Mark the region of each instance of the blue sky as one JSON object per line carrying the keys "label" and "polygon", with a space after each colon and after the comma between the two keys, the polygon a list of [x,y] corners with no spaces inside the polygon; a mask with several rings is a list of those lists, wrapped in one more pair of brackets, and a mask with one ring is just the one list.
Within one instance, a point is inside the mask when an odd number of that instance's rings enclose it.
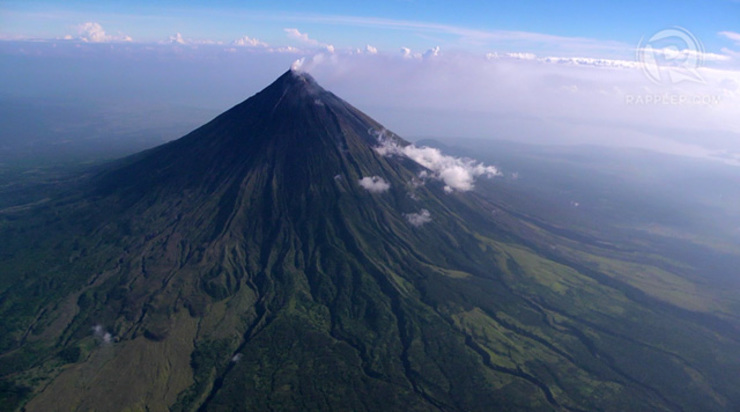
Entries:
{"label": "blue sky", "polygon": [[595,2],[591,1],[518,1],[514,2],[387,0],[359,4],[342,1],[83,1],[0,0],[0,97],[75,100],[144,116],[152,105],[200,107],[215,115],[258,91],[296,62],[325,86],[407,138],[456,136],[514,140],[550,144],[588,144],[637,147],[695,156],[733,159],[740,166],[740,37],[740,0]]}
{"label": "blue sky", "polygon": [[[630,0],[617,2],[524,0],[515,2],[386,0],[367,3],[322,0],[309,2],[298,1],[64,1],[7,0],[0,2],[0,35],[6,38],[51,38],[74,34],[76,25],[86,22],[98,22],[108,33],[129,35],[134,41],[145,42],[161,41],[178,32],[187,38],[228,42],[245,35],[276,45],[289,45],[291,41],[282,30],[287,27],[296,28],[323,42],[340,47],[359,47],[369,43],[383,49],[427,47],[440,44],[449,48],[486,48],[501,50],[518,46],[528,50],[543,46],[538,44],[508,45],[493,41],[474,41],[441,29],[423,26],[443,26],[487,32],[516,31],[617,42],[634,45],[642,38],[667,27],[678,26],[686,28],[701,40],[707,50],[717,52],[732,43],[719,32],[740,32],[740,2],[732,0],[688,1],[638,1]],[[399,23],[395,25],[383,24],[380,20]],[[401,22],[413,22],[417,25],[405,25]]]}

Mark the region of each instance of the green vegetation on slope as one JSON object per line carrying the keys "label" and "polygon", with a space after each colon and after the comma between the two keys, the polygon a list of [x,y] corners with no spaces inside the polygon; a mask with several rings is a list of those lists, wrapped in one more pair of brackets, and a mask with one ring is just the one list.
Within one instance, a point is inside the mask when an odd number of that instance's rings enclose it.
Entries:
{"label": "green vegetation on slope", "polygon": [[[72,195],[39,208],[1,214],[0,239],[9,239],[0,262],[0,327],[4,333],[0,355],[0,387],[8,409],[39,410],[66,409],[281,410],[724,410],[740,408],[740,336],[730,308],[687,275],[695,268],[653,256],[651,250],[625,253],[612,245],[587,242],[472,193],[447,193],[441,183],[411,184],[422,168],[405,158],[381,156],[373,147],[380,125],[316,85],[309,77],[288,73],[272,86],[182,139],[122,162]],[[356,183],[364,176],[380,176],[391,185],[384,193],[370,193]],[[412,226],[404,215],[427,209],[432,221]]]}

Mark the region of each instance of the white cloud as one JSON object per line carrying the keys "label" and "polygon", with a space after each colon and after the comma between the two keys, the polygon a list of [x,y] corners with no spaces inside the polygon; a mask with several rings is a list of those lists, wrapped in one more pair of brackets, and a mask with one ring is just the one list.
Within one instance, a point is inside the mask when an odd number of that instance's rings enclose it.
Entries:
{"label": "white cloud", "polygon": [[108,40],[108,37],[100,24],[91,22],[87,22],[82,24],[78,26],[78,30],[80,37],[83,41],[94,42],[104,42]]}
{"label": "white cloud", "polygon": [[[736,32],[727,31],[723,31],[718,34],[734,42],[736,47],[740,47],[740,33]],[[721,49],[722,53],[723,53],[731,58],[736,61],[740,59],[740,51],[730,49],[725,47]]]}
{"label": "white cloud", "polygon": [[370,45],[366,45],[365,50],[366,53],[371,54],[376,54],[378,53],[378,49],[377,48]]}
{"label": "white cloud", "polygon": [[[184,45],[191,46],[214,46],[223,45],[224,41],[205,39],[199,39],[185,38],[179,31],[173,35],[169,36],[167,40],[159,43],[161,44]],[[232,45],[238,45],[236,40]]]}
{"label": "white cloud", "polygon": [[515,52],[511,53],[504,53],[500,54],[496,52],[486,54],[486,58],[489,60],[504,58],[516,59],[521,60],[533,60],[538,59],[536,55],[532,53]]}
{"label": "white cloud", "polygon": [[504,56],[512,59],[527,60],[535,60],[537,57],[537,55],[533,53],[504,53]]}
{"label": "white cloud", "polygon": [[[403,48],[399,54],[353,55],[338,52],[333,59],[317,63],[307,58],[306,69],[324,86],[359,107],[372,107],[374,117],[393,130],[408,138],[429,137],[462,137],[510,140],[539,144],[590,144],[641,148],[676,154],[705,157],[719,149],[740,152],[740,91],[727,86],[740,82],[740,70],[718,66],[696,68],[705,83],[653,84],[636,61],[582,57],[549,57],[525,60],[503,56],[487,59],[485,53],[475,54],[457,51],[442,53],[434,59],[416,59],[412,50]],[[458,182],[451,170],[445,177]]]}
{"label": "white cloud", "polygon": [[294,28],[285,28],[284,31],[288,36],[290,38],[297,40],[306,44],[316,46],[321,45],[318,41],[309,37],[307,33],[301,33],[298,29]]}
{"label": "white cloud", "polygon": [[438,46],[436,46],[426,51],[422,56],[424,58],[429,58],[439,56],[440,52],[440,47]]}
{"label": "white cloud", "polygon": [[432,221],[430,212],[426,209],[421,209],[420,213],[414,213],[404,214],[405,217],[410,224],[416,227],[419,227],[423,225]]}
{"label": "white cloud", "polygon": [[690,49],[679,49],[668,47],[664,48],[659,48],[639,49],[638,52],[647,53],[661,56],[672,61],[676,61],[682,64],[685,59],[691,58],[709,62],[727,61],[730,59],[728,56],[719,54]]}
{"label": "white cloud", "polygon": [[604,41],[579,37],[567,37],[533,32],[498,30],[480,30],[459,26],[418,21],[365,17],[329,15],[315,15],[311,16],[299,16],[297,20],[307,22],[351,26],[361,26],[385,30],[396,30],[406,32],[414,32],[437,33],[445,35],[456,36],[460,42],[469,44],[473,43],[478,44],[489,42],[504,42],[508,44],[528,44],[537,47],[544,45],[552,46],[564,50],[631,50],[634,45],[611,41]]}
{"label": "white cloud", "polygon": [[740,51],[730,50],[732,49],[726,48],[722,48],[721,51],[725,54],[733,58],[733,59],[740,60]]}
{"label": "white cloud", "polygon": [[718,33],[718,34],[735,42],[740,44],[740,33],[728,31],[723,31]]}
{"label": "white cloud", "polygon": [[[289,38],[297,40],[302,43],[315,48],[321,48],[325,52],[329,54],[334,54],[336,51],[335,46],[327,43],[323,43],[309,37],[307,33],[301,33],[298,29],[294,28],[285,28],[284,30]],[[315,56],[319,59],[321,57]]]}
{"label": "white cloud", "polygon": [[233,42],[233,45],[243,47],[268,47],[268,44],[259,40],[255,38],[250,38],[249,36],[245,36],[238,39]]}
{"label": "white cloud", "polygon": [[[651,149],[671,153],[703,156],[709,151],[716,153],[722,150],[740,153],[740,88],[740,71],[732,62],[722,61],[697,69],[705,83],[655,84],[649,80],[635,60],[634,44],[626,45],[627,53],[600,53],[583,46],[567,53],[547,42],[538,48],[536,60],[527,58],[528,42],[514,42],[510,45],[521,51],[486,55],[485,51],[498,48],[488,42],[480,52],[467,52],[451,47],[433,59],[421,59],[418,50],[404,49],[400,52],[358,53],[338,49],[330,56],[319,48],[296,43],[297,48],[256,48],[246,63],[246,53],[231,53],[232,67],[248,64],[282,70],[295,59],[306,56],[304,67],[325,87],[358,107],[369,111],[375,119],[407,138],[440,137],[483,138],[541,144],[590,144]],[[216,81],[230,98],[218,101],[215,106],[241,98],[228,83],[238,78],[254,92],[263,87],[269,76],[255,77],[241,70]],[[213,56],[224,48],[182,48],[171,58]],[[740,63],[740,52],[724,49],[719,55],[732,55]],[[217,59],[189,59],[204,67]],[[146,56],[169,52],[164,48],[153,48]],[[131,53],[144,53],[144,46],[131,45]],[[55,52],[82,44],[59,44]],[[457,181],[452,170],[445,176],[452,181]],[[730,40],[725,40],[728,47],[738,49]],[[700,104],[707,99],[716,103]],[[255,59],[257,51],[265,55]],[[147,59],[154,66],[157,59]],[[161,64],[156,70],[165,70]]]}
{"label": "white cloud", "polygon": [[507,56],[513,58],[523,60],[532,60],[536,59],[536,55],[532,53],[526,53],[519,52],[515,53],[506,53]]}
{"label": "white cloud", "polygon": [[108,344],[112,343],[114,339],[113,340],[113,335],[111,333],[106,331],[102,325],[97,324],[92,327],[93,335],[97,338],[101,339],[103,343]]}
{"label": "white cloud", "polygon": [[[402,146],[391,140],[386,138],[384,133],[375,133],[381,145],[375,149],[383,156],[396,155],[401,155],[409,158],[432,172],[431,177],[440,180],[445,183],[445,190],[449,192],[454,190],[467,191],[473,189],[475,179],[482,176],[491,177],[499,175],[499,171],[493,166],[487,166],[472,159],[459,158],[442,154],[439,149],[427,147],[417,147],[413,145]],[[429,177],[425,172],[420,177]]]}
{"label": "white cloud", "polygon": [[[551,56],[538,58],[535,54],[529,53],[499,53],[493,52],[485,55],[488,60],[504,59],[525,60],[554,64],[616,68],[631,69],[640,68],[642,63],[634,60],[626,60],[588,57],[558,56]],[[716,62],[723,62],[731,60],[729,53],[721,54],[702,52],[688,49],[678,50],[670,48],[663,48],[661,49],[639,49],[638,52],[649,53],[655,56],[659,56],[681,64],[687,59],[696,59],[697,61]]]}
{"label": "white cloud", "polygon": [[179,32],[172,36],[169,36],[168,41],[169,43],[174,44],[186,45],[188,43]]}
{"label": "white cloud", "polygon": [[[84,42],[96,43],[117,42],[131,42],[132,38],[128,36],[124,35],[115,36],[107,34],[101,25],[95,22],[86,22],[77,26],[79,36],[78,39]],[[68,35],[63,38],[69,40],[74,39],[72,36]]]}
{"label": "white cloud", "polygon": [[428,50],[424,53],[417,52],[413,52],[410,48],[406,47],[402,47],[400,50],[403,58],[412,59],[422,59],[428,57],[433,57],[439,55],[440,48],[438,46]]}
{"label": "white cloud", "polygon": [[269,49],[270,52],[279,53],[298,54],[304,52],[300,49],[292,46],[284,46],[286,47],[273,48]]}
{"label": "white cloud", "polygon": [[382,178],[378,176],[373,176],[371,177],[364,177],[358,181],[361,186],[372,193],[382,193],[390,189],[390,183],[387,182]]}
{"label": "white cloud", "polygon": [[543,63],[549,63],[553,64],[590,66],[599,67],[624,68],[638,68],[640,64],[636,61],[608,59],[602,58],[578,57],[559,57],[557,56],[539,57],[532,53],[517,52],[503,53],[492,52],[486,54],[486,60],[516,60],[535,61]]}
{"label": "white cloud", "polygon": [[598,58],[580,57],[561,57],[551,56],[537,59],[538,62],[547,63],[566,65],[587,66],[599,67],[632,69],[640,67],[640,63],[636,61]]}

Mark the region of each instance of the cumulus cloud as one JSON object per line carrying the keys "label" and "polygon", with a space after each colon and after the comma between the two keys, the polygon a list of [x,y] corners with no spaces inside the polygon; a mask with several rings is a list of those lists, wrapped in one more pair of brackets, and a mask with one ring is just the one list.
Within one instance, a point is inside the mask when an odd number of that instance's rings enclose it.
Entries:
{"label": "cumulus cloud", "polygon": [[[223,41],[207,39],[199,39],[185,38],[179,31],[173,35],[169,36],[167,40],[159,43],[161,44],[165,44],[189,46],[215,46],[222,45],[225,43]],[[232,45],[237,45],[236,42],[232,42]],[[228,50],[235,51],[235,49],[226,49]]]}
{"label": "cumulus cloud", "polygon": [[313,48],[321,48],[325,52],[329,54],[334,54],[336,51],[335,47],[332,44],[319,42],[318,40],[309,37],[308,33],[301,33],[298,29],[294,28],[285,28],[284,31],[288,37],[292,39],[297,40],[302,43]]}
{"label": "cumulus cloud", "polygon": [[365,52],[369,54],[376,54],[378,53],[378,49],[377,48],[370,45],[366,45],[365,48]]}
{"label": "cumulus cloud", "polygon": [[[84,42],[95,43],[118,42],[131,42],[132,40],[131,36],[121,35],[116,36],[107,34],[101,25],[95,22],[86,22],[77,26],[78,35],[79,35],[78,39]],[[75,38],[67,34],[64,39],[71,40]]]}
{"label": "cumulus cloud", "polygon": [[378,176],[373,176],[371,177],[364,177],[361,179],[359,181],[360,186],[372,193],[382,193],[390,189],[390,183],[387,182],[382,178]]}
{"label": "cumulus cloud", "polygon": [[406,47],[402,47],[400,50],[402,57],[408,59],[427,59],[439,56],[442,49],[438,46],[433,47],[427,50],[423,53],[413,52],[410,48]]}
{"label": "cumulus cloud", "polygon": [[248,36],[243,37],[238,39],[233,42],[233,45],[243,47],[268,47],[268,44],[259,40],[255,38],[252,38]]}
{"label": "cumulus cloud", "polygon": [[402,47],[400,50],[402,57],[408,59],[426,60],[427,59],[436,57],[440,55],[441,49],[438,45],[434,47],[429,49],[424,52],[425,53],[413,52],[409,47]]}
{"label": "cumulus cloud", "polygon": [[436,46],[426,51],[422,56],[424,58],[429,58],[439,56],[441,50],[439,46]]}
{"label": "cumulus cloud", "polygon": [[421,209],[421,211],[417,213],[404,214],[404,216],[410,224],[416,227],[419,227],[423,225],[432,221],[430,212],[426,209]]}
{"label": "cumulus cloud", "polygon": [[[415,59],[420,60],[424,58],[425,56],[430,55],[427,57],[433,57],[434,52],[433,49],[428,50],[423,54],[419,52],[413,52],[410,48],[406,47],[402,47],[400,51],[403,58],[408,59]],[[437,55],[438,53],[440,51],[437,51]]]}
{"label": "cumulus cloud", "polygon": [[301,33],[298,29],[294,28],[285,28],[284,31],[288,36],[290,38],[297,40],[306,44],[316,46],[321,45],[318,41],[309,37],[307,33]]}
{"label": "cumulus cloud", "polygon": [[475,179],[482,176],[493,177],[501,173],[493,166],[487,166],[472,159],[467,159],[444,155],[439,149],[427,147],[417,147],[413,145],[402,146],[391,140],[384,138],[384,134],[378,133],[380,146],[375,149],[383,156],[396,155],[405,156],[431,171],[431,175],[426,171],[419,177],[424,178],[430,177],[440,180],[445,183],[445,190],[450,193],[454,190],[467,191],[473,189]]}
{"label": "cumulus cloud", "polygon": [[174,35],[170,36],[169,35],[168,41],[169,43],[174,44],[186,45],[188,43],[179,32]]}
{"label": "cumulus cloud", "polygon": [[109,36],[105,32],[100,24],[92,22],[87,22],[78,26],[80,37],[83,41],[94,42],[104,42],[108,40]]}

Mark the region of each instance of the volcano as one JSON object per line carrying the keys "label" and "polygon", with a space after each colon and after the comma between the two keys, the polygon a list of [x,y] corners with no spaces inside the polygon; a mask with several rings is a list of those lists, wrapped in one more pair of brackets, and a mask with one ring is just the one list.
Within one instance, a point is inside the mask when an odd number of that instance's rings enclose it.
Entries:
{"label": "volcano", "polygon": [[290,70],[259,93],[178,140],[122,160],[81,179],[76,191],[33,208],[1,214],[0,232],[5,245],[0,261],[2,300],[0,307],[0,374],[4,404],[29,411],[70,410],[392,410],[417,411],[566,410],[731,410],[740,408],[740,334],[736,323],[727,317],[677,302],[623,280],[618,271],[647,271],[652,263],[632,259],[629,251],[606,255],[596,246],[557,233],[470,189],[469,176],[494,175],[496,170],[467,160],[448,158],[455,171],[471,167],[461,186],[423,155],[442,156],[437,150],[416,148],[346,102],[320,87],[309,74]]}

